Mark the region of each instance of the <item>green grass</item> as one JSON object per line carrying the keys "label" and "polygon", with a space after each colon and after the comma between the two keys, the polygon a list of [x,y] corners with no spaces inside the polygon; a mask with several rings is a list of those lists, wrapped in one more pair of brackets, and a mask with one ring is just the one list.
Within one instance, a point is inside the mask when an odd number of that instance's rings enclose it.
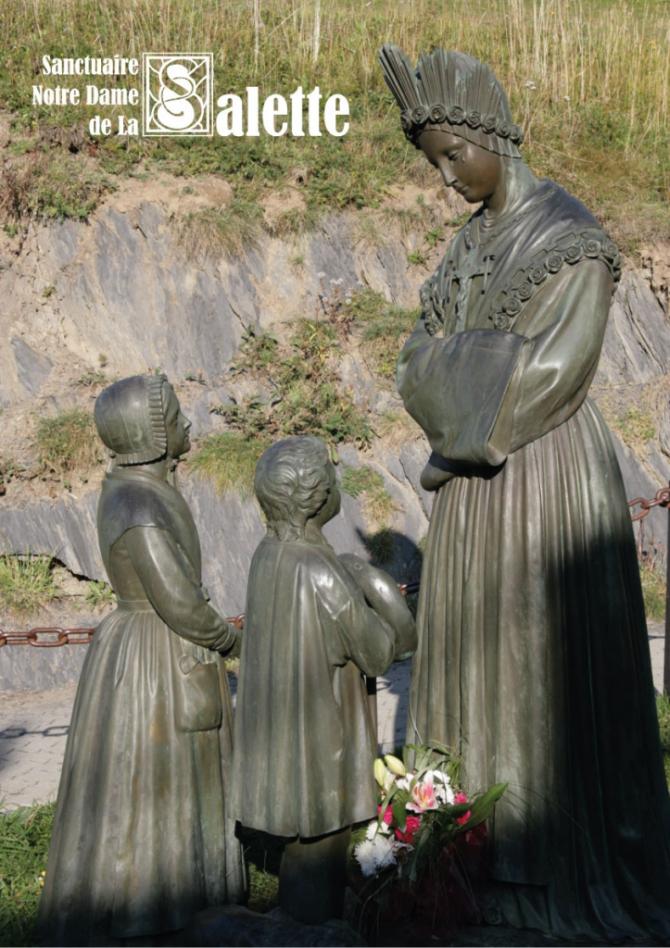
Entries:
{"label": "green grass", "polygon": [[[670,13],[665,3],[613,0],[452,0],[418,0],[400,5],[378,0],[363,4],[342,0],[318,6],[301,0],[262,0],[259,25],[247,0],[200,0],[197,6],[177,0],[109,0],[104,5],[90,0],[8,0],[0,6],[0,100],[11,115],[11,141],[2,173],[3,215],[11,228],[31,217],[85,218],[121,177],[163,171],[183,176],[217,172],[232,181],[239,199],[294,184],[297,168],[309,222],[319,209],[376,207],[391,186],[417,174],[417,154],[400,133],[397,110],[375,59],[383,42],[396,41],[412,56],[437,44],[466,51],[491,64],[510,95],[514,117],[526,131],[525,155],[538,174],[553,177],[592,207],[630,245],[667,233],[670,216]],[[37,80],[52,86],[56,80],[34,74],[41,55],[109,55],[112,50],[129,56],[157,48],[214,51],[216,90],[243,93],[247,85],[259,85],[260,95],[319,87],[325,97],[336,90],[350,98],[351,130],[347,137],[230,139],[89,139],[86,121],[92,109],[31,107],[31,87]],[[118,110],[101,108],[100,113],[115,118]],[[300,213],[286,225],[301,228]],[[122,110],[137,117],[137,107]]]}
{"label": "green grass", "polygon": [[228,431],[218,434],[210,435],[201,441],[196,452],[189,461],[194,471],[212,481],[216,488],[221,493],[236,491],[244,495],[251,495],[256,464],[267,444],[261,437],[248,437],[238,431]]}
{"label": "green grass", "polygon": [[670,696],[666,695],[658,695],[656,700],[657,702],[657,711],[659,723],[660,736],[666,780],[670,789]]}
{"label": "green grass", "polygon": [[39,464],[43,470],[63,478],[76,472],[85,472],[102,461],[102,449],[91,414],[81,409],[74,409],[53,416],[40,419],[37,425],[35,439]]}
{"label": "green grass", "polygon": [[0,607],[19,613],[31,613],[58,597],[58,591],[54,582],[52,570],[53,562],[52,557],[44,555],[1,555],[0,560]]}
{"label": "green grass", "polygon": [[44,219],[62,219],[87,220],[104,195],[114,190],[117,184],[96,167],[85,166],[72,155],[60,155],[57,161],[48,153],[38,153],[5,168],[0,175],[0,214],[9,224],[33,217]]}
{"label": "green grass", "polygon": [[346,441],[362,446],[370,443],[373,433],[366,416],[357,408],[349,394],[342,390],[335,366],[339,345],[336,328],[328,323],[311,320],[299,320],[287,345],[281,344],[270,334],[247,330],[233,369],[234,374],[245,374],[259,383],[259,393],[240,402],[222,405],[215,410],[225,421],[230,430],[224,434],[211,436],[203,442],[193,460],[195,468],[213,478],[220,490],[243,488],[250,489],[256,461],[269,442],[287,436],[308,434],[323,438],[331,447]]}
{"label": "green grass", "polygon": [[104,581],[96,581],[92,580],[87,583],[85,599],[86,604],[94,608],[98,608],[111,605],[116,602],[116,598],[113,589],[110,584]]}
{"label": "green grass", "polygon": [[0,814],[0,945],[12,946],[34,945],[33,931],[46,863],[55,805],[47,805],[20,809],[10,813]]}
{"label": "green grass", "polygon": [[662,621],[665,615],[666,603],[666,581],[664,570],[657,567],[653,564],[644,563],[640,564],[640,571],[645,608],[647,618],[656,621]]}
{"label": "green grass", "polygon": [[342,490],[351,496],[361,499],[363,510],[366,517],[371,523],[380,527],[386,527],[395,509],[393,501],[385,486],[383,476],[367,464],[359,468],[348,467],[344,468],[341,479]]}
{"label": "green grass", "polygon": [[235,196],[230,204],[221,209],[209,208],[189,214],[181,224],[180,235],[182,242],[192,256],[220,256],[222,252],[229,256],[237,255],[256,246],[262,230],[262,210],[256,202]]}
{"label": "green grass", "polygon": [[362,352],[371,368],[380,379],[388,381],[394,379],[398,356],[404,342],[417,320],[419,313],[418,309],[405,309],[389,302],[379,293],[370,289],[364,289],[352,295],[350,304],[343,304],[354,325],[360,329],[363,341]]}
{"label": "green grass", "polygon": [[634,450],[643,451],[648,442],[657,437],[657,429],[652,415],[649,411],[633,406],[610,419],[610,423],[625,444]]}
{"label": "green grass", "polygon": [[[338,286],[331,290],[324,320],[298,320],[287,343],[282,343],[273,334],[248,327],[231,371],[233,375],[245,375],[258,382],[259,391],[241,401],[220,405],[214,412],[224,418],[229,431],[203,439],[192,461],[194,469],[213,479],[220,491],[238,489],[250,493],[256,462],[269,442],[288,436],[309,434],[323,438],[334,450],[338,444],[351,443],[363,448],[371,443],[375,434],[366,414],[357,407],[348,391],[343,390],[337,371],[341,342],[355,330],[360,333],[363,352],[373,371],[384,380],[392,379],[399,350],[418,313],[388,303],[380,294],[365,289],[346,298]],[[394,508],[380,474],[363,467],[362,473],[345,473],[343,488],[350,493],[356,489],[359,477],[365,513],[378,527],[386,527]]]}
{"label": "green grass", "polygon": [[101,370],[90,369],[83,373],[76,381],[76,385],[83,388],[97,387],[107,383],[107,378],[104,372]]}

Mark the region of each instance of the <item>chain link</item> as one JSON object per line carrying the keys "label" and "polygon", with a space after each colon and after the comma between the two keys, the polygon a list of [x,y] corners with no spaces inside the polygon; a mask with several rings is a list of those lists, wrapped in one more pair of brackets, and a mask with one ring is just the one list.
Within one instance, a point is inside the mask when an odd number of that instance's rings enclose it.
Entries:
{"label": "chain link", "polygon": [[[658,490],[654,498],[648,499],[639,497],[629,501],[627,505],[631,508],[631,517],[632,521],[640,521],[645,519],[648,515],[651,509],[655,506],[667,507],[670,503],[670,487],[665,487]],[[636,507],[641,509],[636,513],[632,512]]]}
{"label": "chain link", "polygon": [[9,645],[27,645],[38,648],[53,648],[68,644],[89,644],[93,636],[95,629],[91,627],[79,628],[36,627],[27,631],[13,631],[0,629],[0,648]]}
{"label": "chain link", "polygon": [[[27,631],[13,631],[0,629],[0,648],[10,645],[26,645],[38,648],[52,648],[67,645],[86,645],[91,642],[95,629],[91,627],[79,628],[37,627]],[[651,509],[656,506],[666,507],[670,506],[670,487],[665,487],[658,490],[653,499],[639,497],[629,501],[628,505],[631,509],[631,521],[643,521],[648,515]],[[419,581],[398,584],[399,592],[405,597],[419,591]],[[244,614],[228,617],[227,621],[240,630],[244,628]],[[638,507],[641,509],[636,513],[632,512]]]}

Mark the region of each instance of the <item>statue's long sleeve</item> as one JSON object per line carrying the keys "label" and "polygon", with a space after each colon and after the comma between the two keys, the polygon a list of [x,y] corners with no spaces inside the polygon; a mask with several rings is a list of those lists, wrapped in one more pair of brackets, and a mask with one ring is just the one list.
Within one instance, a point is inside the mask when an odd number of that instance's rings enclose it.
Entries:
{"label": "statue's long sleeve", "polygon": [[396,648],[396,634],[389,623],[368,606],[361,590],[342,570],[341,574],[334,578],[334,583],[327,591],[327,596],[321,589],[321,600],[336,625],[342,650],[342,654],[336,658],[337,664],[350,660],[368,676],[375,676],[384,674],[394,660]]}
{"label": "statue's long sleeve", "polygon": [[[480,465],[502,464],[508,454],[547,433],[571,416],[583,402],[597,365],[608,312],[612,282],[608,270],[598,261],[585,261],[573,268],[566,267],[539,290],[513,333],[478,328],[454,334],[445,339],[433,337],[418,326],[401,354],[398,375],[399,388],[408,410],[423,427],[435,452],[450,461]],[[533,336],[523,334],[523,324],[533,324]]]}
{"label": "statue's long sleeve", "polygon": [[213,650],[224,652],[230,651],[237,642],[238,632],[224,620],[210,604],[204,595],[201,585],[193,580],[190,565],[172,536],[166,531],[157,527],[136,526],[126,531],[123,538],[128,554],[149,601],[163,621],[177,634],[194,643]]}

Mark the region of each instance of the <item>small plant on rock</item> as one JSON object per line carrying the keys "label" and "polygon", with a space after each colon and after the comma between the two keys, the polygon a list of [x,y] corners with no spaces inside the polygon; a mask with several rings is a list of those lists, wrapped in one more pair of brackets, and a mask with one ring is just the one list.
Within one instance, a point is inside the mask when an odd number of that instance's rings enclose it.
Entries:
{"label": "small plant on rock", "polygon": [[227,431],[222,433],[209,435],[200,444],[198,450],[189,462],[195,471],[212,480],[217,490],[222,493],[236,491],[247,495],[251,493],[256,463],[268,443],[259,436],[249,437],[239,431]]}
{"label": "small plant on rock", "polygon": [[74,409],[54,416],[43,418],[38,422],[36,433],[36,443],[40,465],[44,471],[67,479],[67,475],[88,470],[102,461],[102,452],[91,414],[80,409]]}
{"label": "small plant on rock", "polygon": [[116,599],[113,589],[110,584],[104,581],[98,581],[92,580],[88,582],[85,597],[86,604],[95,609],[113,605]]}
{"label": "small plant on rock", "polygon": [[34,612],[57,597],[58,593],[53,576],[53,558],[47,555],[6,555],[0,556],[0,605],[4,608],[19,613],[29,613]]}

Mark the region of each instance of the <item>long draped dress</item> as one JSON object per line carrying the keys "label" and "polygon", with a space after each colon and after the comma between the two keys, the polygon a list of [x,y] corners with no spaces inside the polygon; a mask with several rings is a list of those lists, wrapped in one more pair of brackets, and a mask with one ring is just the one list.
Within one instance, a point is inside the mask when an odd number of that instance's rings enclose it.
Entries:
{"label": "long draped dress", "polygon": [[240,901],[245,895],[244,866],[228,808],[232,755],[232,711],[223,658],[217,650],[225,651],[234,640],[229,626],[210,605],[200,583],[200,546],[193,518],[179,491],[149,474],[129,467],[116,469],[105,478],[98,513],[98,532],[103,559],[119,605],[96,630],[81,673],[63,765],[45,883],[39,911],[38,932],[42,943],[61,945],[111,944],[114,940],[181,929],[194,912],[209,905]]}
{"label": "long draped dress", "polygon": [[372,768],[376,746],[362,671],[369,675],[384,674],[395,657],[396,633],[367,603],[364,595],[327,542],[282,541],[267,535],[255,551],[250,570],[235,724],[236,757],[233,790],[233,812],[243,825],[283,837],[314,838],[374,817],[378,798]]}
{"label": "long draped dress", "polygon": [[456,236],[438,269],[422,288],[422,315],[399,360],[398,379],[405,406],[425,430],[433,451],[423,476],[424,485],[437,488],[424,559],[418,617],[419,647],[413,664],[408,741],[440,741],[461,751],[465,786],[473,792],[503,780],[510,786],[497,808],[491,830],[492,916],[519,927],[536,927],[562,937],[666,937],[670,932],[670,813],[662,766],[642,597],[631,523],[619,470],[608,430],[587,392],[597,366],[614,283],[619,274],[618,252],[583,206],[551,181],[538,182],[532,179],[490,227],[480,209]]}

